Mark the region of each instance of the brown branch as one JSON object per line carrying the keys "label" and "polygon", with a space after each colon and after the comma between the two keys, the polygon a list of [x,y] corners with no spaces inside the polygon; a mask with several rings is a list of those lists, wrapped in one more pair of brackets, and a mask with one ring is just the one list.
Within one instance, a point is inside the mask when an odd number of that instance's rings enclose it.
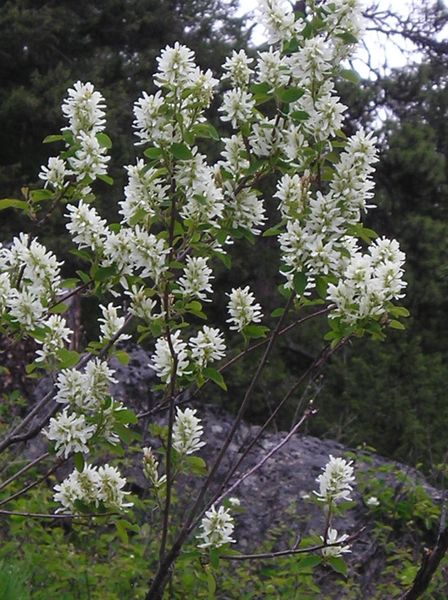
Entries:
{"label": "brown branch", "polygon": [[32,518],[47,519],[77,519],[99,517],[116,516],[120,514],[116,512],[97,513],[85,514],[75,514],[55,513],[51,514],[41,513],[35,513],[15,511],[0,510],[0,515],[13,516],[20,516]]}
{"label": "brown branch", "polygon": [[328,543],[324,542],[319,545],[312,546],[305,548],[294,548],[281,551],[269,552],[256,554],[238,555],[220,555],[221,559],[238,561],[249,560],[270,559],[294,555],[319,551],[331,547],[338,547],[343,544],[346,545],[356,540],[364,531],[365,527],[362,528],[362,529],[348,537],[343,543],[337,542]]}
{"label": "brown branch", "polygon": [[26,465],[21,469],[5,481],[0,484],[0,491],[7,487],[7,486],[29,470],[36,465],[47,458],[50,454],[46,452],[31,462]]}
{"label": "brown branch", "polygon": [[422,596],[429,586],[434,575],[438,568],[440,563],[447,553],[448,551],[448,528],[446,528],[441,534],[434,548],[431,550],[426,549],[421,566],[414,580],[412,587],[399,598],[399,600],[414,600]]}

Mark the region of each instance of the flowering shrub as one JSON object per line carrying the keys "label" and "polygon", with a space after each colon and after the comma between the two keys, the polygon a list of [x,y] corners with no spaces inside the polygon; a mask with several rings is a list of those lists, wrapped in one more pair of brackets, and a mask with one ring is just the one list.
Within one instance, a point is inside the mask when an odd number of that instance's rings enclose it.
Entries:
{"label": "flowering shrub", "polygon": [[[242,50],[226,59],[222,80],[196,66],[193,52],[178,43],[161,51],[154,80],[159,89],[153,96],[144,92],[135,104],[133,125],[142,156],[125,168],[128,180],[119,207],[120,223],[109,223],[95,209],[96,181],[114,185],[107,173],[111,141],[106,132],[106,101],[91,83],[76,82],[61,106],[68,125],[44,142],[62,144],[62,150],[39,172],[45,188],[31,191],[27,200],[3,200],[0,208],[17,207],[34,217],[47,204],[63,208],[68,233],[85,268],[66,280],[61,277],[62,262],[35,239],[23,233],[0,248],[0,319],[4,335],[32,337],[40,346],[28,372],[34,376],[47,375],[53,383],[51,391],[0,442],[2,451],[43,431],[49,443],[49,453],[40,458],[59,464],[73,457],[74,471],[55,488],[56,509],[73,518],[124,511],[131,507],[124,478],[114,466],[86,464],[86,454],[99,462],[103,453],[135,439],[131,427],[140,417],[111,397],[110,387],[115,381],[109,358],[126,361],[126,354],[115,346],[138,333],[140,340],[152,339],[154,351],[151,363],[164,393],[158,409],[168,411],[167,426],[153,429],[162,445],[143,448],[143,470],[161,515],[159,567],[149,585],[148,598],[160,598],[183,546],[200,524],[198,548],[233,558],[226,545],[235,542],[233,509],[238,508],[238,498],[225,499],[240,483],[263,465],[273,453],[247,472],[232,466],[216,495],[210,488],[277,338],[310,318],[326,316],[329,324],[324,359],[355,336],[368,335],[381,340],[387,327],[403,328],[399,320],[408,313],[394,302],[403,297],[403,255],[396,241],[381,238],[362,225],[362,217],[372,205],[375,138],[361,129],[348,139],[341,129],[346,111],[334,87],[337,77],[354,78],[343,66],[362,34],[361,4],[358,0],[308,1],[306,14],[294,14],[288,1],[262,0],[259,14],[272,46],[252,59]],[[229,250],[234,240],[262,238],[276,235],[281,253],[279,303],[272,314],[277,321],[272,331],[263,321],[266,310],[237,276],[228,295],[228,332],[208,325],[207,304],[213,297],[213,271],[218,260],[231,270]],[[238,357],[226,358],[229,336],[239,336],[245,353],[263,345],[264,351],[225,444],[209,466],[195,454],[205,445],[199,409],[179,408],[185,390],[196,390],[211,382],[226,390],[223,373]],[[325,511],[325,526],[316,546],[292,548],[289,553],[318,552],[330,562],[350,550],[351,537],[331,527],[334,506],[349,499],[354,480],[352,464],[331,456],[315,492]],[[82,353],[70,348],[72,333],[64,316],[70,296],[83,293],[98,299],[99,340],[91,340]],[[177,476],[189,471],[205,478],[178,527],[171,517]],[[206,110],[221,95],[219,112],[226,138],[206,119]],[[201,151],[202,138],[217,144],[221,156],[213,165]],[[283,445],[314,412],[310,404],[285,438]],[[267,223],[266,203],[274,201],[278,208],[274,223]],[[263,182],[267,179],[277,182],[273,199],[265,197]],[[260,436],[287,399],[280,400]]]}

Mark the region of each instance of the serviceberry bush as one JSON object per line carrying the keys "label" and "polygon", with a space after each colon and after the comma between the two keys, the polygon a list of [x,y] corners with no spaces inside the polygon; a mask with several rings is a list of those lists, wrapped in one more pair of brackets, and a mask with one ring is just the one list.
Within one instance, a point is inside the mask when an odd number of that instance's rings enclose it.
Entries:
{"label": "serviceberry bush", "polygon": [[[313,378],[332,353],[355,337],[366,335],[382,340],[388,327],[404,328],[399,319],[408,313],[396,303],[404,296],[403,255],[396,241],[380,237],[361,223],[366,211],[373,206],[373,175],[377,154],[373,135],[361,129],[348,139],[343,130],[346,107],[341,103],[335,85],[339,77],[354,81],[356,75],[346,67],[364,32],[361,0],[308,0],[305,13],[294,13],[290,4],[282,0],[261,0],[259,12],[270,46],[250,59],[243,49],[226,58],[221,79],[197,66],[193,51],[178,43],[161,51],[154,81],[159,90],[151,96],[144,91],[134,106],[134,132],[140,155],[135,164],[124,166],[128,178],[118,210],[121,222],[111,223],[94,208],[98,187],[115,184],[107,174],[112,143],[106,131],[106,101],[91,83],[75,82],[61,105],[67,126],[44,140],[61,148],[40,171],[43,189],[26,190],[26,198],[0,200],[0,209],[16,208],[43,224],[48,213],[60,210],[66,218],[66,230],[83,268],[65,279],[61,275],[62,262],[33,236],[23,232],[0,247],[0,321],[2,335],[35,340],[38,345],[34,362],[26,368],[31,377],[46,377],[52,388],[4,437],[0,444],[2,453],[41,432],[48,442],[48,451],[35,462],[49,463],[51,472],[68,460],[74,470],[54,488],[54,505],[42,511],[75,519],[113,518],[123,511],[132,522],[132,502],[125,478],[116,467],[101,461],[135,439],[132,427],[141,417],[110,395],[116,376],[108,361],[113,357],[126,362],[126,353],[116,345],[131,338],[153,345],[152,366],[158,379],[162,399],[151,413],[167,413],[166,425],[154,425],[151,431],[161,444],[139,449],[152,500],[147,508],[160,513],[158,570],[147,574],[148,598],[160,599],[186,543],[195,544],[197,552],[229,560],[251,558],[229,549],[236,540],[234,520],[240,501],[230,494],[282,447],[315,411],[309,403],[281,443],[248,471],[243,460],[292,394],[280,400],[248,449],[216,488],[216,476],[277,339],[311,318],[322,318],[328,323],[321,355],[299,381]],[[224,374],[237,360],[257,347],[264,349],[224,445],[208,465],[196,453],[207,455],[200,409],[187,407],[184,400],[211,383],[226,389]],[[282,554],[314,552],[330,563],[349,551],[354,532],[339,534],[332,526],[332,518],[340,503],[349,500],[354,480],[353,464],[332,456],[319,479],[315,499],[324,509],[322,532],[313,545],[302,543]],[[232,269],[230,250],[235,239],[258,244],[271,235],[277,237],[283,283],[278,289],[278,306],[261,307],[250,287]],[[80,350],[71,346],[73,334],[65,317],[70,297],[78,294],[95,298],[100,334]],[[228,330],[217,329],[206,314],[214,295],[214,273],[218,262],[225,265],[235,286],[228,290]],[[189,501],[182,523],[172,514],[178,476],[192,472],[203,479]],[[22,468],[0,484],[1,506],[9,506],[8,486],[26,472]],[[217,99],[225,138],[207,119],[207,111]],[[204,139],[220,158],[212,164],[202,151]],[[274,222],[268,222],[266,204],[276,206]],[[267,181],[276,181],[273,196],[263,192]],[[239,339],[241,353],[229,355],[228,346],[236,347]]]}

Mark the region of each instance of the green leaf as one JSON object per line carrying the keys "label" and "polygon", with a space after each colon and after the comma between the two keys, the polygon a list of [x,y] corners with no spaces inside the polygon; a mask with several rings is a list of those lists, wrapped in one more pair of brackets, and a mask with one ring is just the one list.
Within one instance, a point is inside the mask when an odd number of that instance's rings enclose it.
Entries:
{"label": "green leaf", "polygon": [[128,365],[130,360],[130,357],[128,353],[124,351],[116,351],[114,354],[115,358],[123,365]]}
{"label": "green leaf", "polygon": [[133,411],[129,409],[125,409],[123,410],[118,410],[114,412],[114,415],[117,422],[124,424],[136,424],[138,421],[137,417]]}
{"label": "green leaf", "polygon": [[53,194],[50,190],[46,189],[40,189],[36,190],[32,190],[30,194],[33,202],[38,202],[47,200],[53,198]]}
{"label": "green leaf", "polygon": [[219,550],[215,548],[211,548],[210,551],[210,562],[211,566],[215,569],[219,569]]}
{"label": "green leaf", "polygon": [[263,237],[269,237],[278,235],[282,232],[281,231],[277,226],[273,226],[275,227],[272,227],[263,232]]}
{"label": "green leaf", "polygon": [[61,302],[52,307],[49,311],[50,313],[55,314],[61,314],[65,313],[68,309],[69,308],[67,304]]}
{"label": "green leaf", "polygon": [[294,288],[297,294],[300,296],[302,295],[306,288],[307,282],[307,278],[305,274],[301,272],[302,273],[296,273],[294,276],[293,280]]}
{"label": "green leaf", "polygon": [[5,199],[1,199],[0,202],[0,211],[9,208],[15,208],[23,210],[27,207],[27,201],[18,199],[13,199],[7,198]]}
{"label": "green leaf", "polygon": [[359,84],[360,82],[360,77],[356,71],[349,69],[342,69],[340,72],[341,77],[350,82],[355,84]]}
{"label": "green leaf", "polygon": [[160,148],[154,147],[152,147],[145,150],[144,153],[145,156],[153,160],[161,158],[163,156],[163,152]]}
{"label": "green leaf", "polygon": [[342,575],[347,578],[348,570],[347,566],[346,564],[342,557],[329,557],[326,561],[331,568],[337,573]]}
{"label": "green leaf", "polygon": [[213,368],[209,367],[208,367],[203,370],[204,377],[205,376],[212,381],[222,389],[227,392],[227,387],[225,383],[224,379],[221,373],[217,370]]}
{"label": "green leaf", "polygon": [[62,141],[64,141],[64,136],[60,134],[56,134],[52,135],[49,135],[44,138],[42,143],[44,144],[57,142]]}
{"label": "green leaf", "polygon": [[85,462],[83,454],[79,452],[74,455],[74,463],[75,467],[78,472],[82,472],[84,470]]}
{"label": "green leaf", "polygon": [[104,182],[108,185],[112,186],[114,183],[114,182],[113,178],[107,175],[98,175],[97,178]]}
{"label": "green leaf", "polygon": [[264,83],[255,83],[250,86],[250,90],[254,95],[259,94],[267,94],[271,91],[271,86],[266,82],[262,82]]}
{"label": "green leaf", "polygon": [[404,330],[407,328],[402,323],[396,320],[391,320],[389,323],[389,327],[390,327],[397,330]]}
{"label": "green leaf", "polygon": [[95,272],[93,278],[96,281],[101,282],[109,280],[109,279],[115,275],[116,275],[116,268],[113,266],[110,266],[106,267],[98,267]]}
{"label": "green leaf", "polygon": [[216,596],[215,597],[216,591],[216,581],[211,571],[209,569],[207,572],[208,598],[208,600],[214,600]]}
{"label": "green leaf", "polygon": [[316,289],[318,294],[320,298],[325,299],[326,299],[327,295],[328,282],[327,282],[325,278],[324,278],[320,276],[316,278]]}
{"label": "green leaf", "polygon": [[358,43],[358,39],[352,34],[348,32],[345,32],[340,34],[336,34],[336,37],[340,38],[342,40],[347,44],[354,44]]}
{"label": "green leaf", "polygon": [[123,544],[128,544],[129,540],[127,531],[128,529],[128,522],[124,520],[120,519],[120,520],[115,521],[115,525],[118,537],[119,537]]}
{"label": "green leaf", "polygon": [[295,570],[300,572],[305,571],[311,571],[322,562],[322,559],[319,555],[310,554],[306,556],[302,557],[296,566],[295,565]]}
{"label": "green leaf", "polygon": [[271,312],[271,317],[276,318],[283,316],[285,309],[283,308],[277,308]]}
{"label": "green leaf", "polygon": [[404,307],[400,306],[393,306],[388,309],[389,313],[396,317],[402,317],[406,318],[410,316],[409,310]]}
{"label": "green leaf", "polygon": [[207,472],[207,465],[205,461],[201,457],[197,456],[184,456],[185,465],[188,471],[193,474],[199,476],[204,476]]}
{"label": "green leaf", "polygon": [[220,140],[219,134],[215,127],[209,123],[202,123],[194,126],[193,131],[196,137],[203,138],[210,138],[216,141]]}
{"label": "green leaf", "polygon": [[265,338],[270,331],[268,327],[260,325],[250,324],[243,328],[242,332],[246,337],[254,339]]}
{"label": "green leaf", "polygon": [[96,134],[96,137],[98,141],[101,146],[107,149],[111,149],[112,147],[112,141],[109,136],[105,133],[101,132]]}
{"label": "green leaf", "polygon": [[185,144],[179,143],[173,143],[170,147],[170,151],[174,158],[181,160],[189,160],[193,158],[193,155],[190,149]]}
{"label": "green leaf", "polygon": [[58,351],[58,357],[60,361],[59,367],[62,371],[62,369],[67,369],[75,367],[78,363],[80,358],[80,354],[78,352],[69,350],[63,348]]}
{"label": "green leaf", "polygon": [[296,122],[302,122],[309,119],[310,118],[310,114],[308,112],[304,111],[294,111],[289,115],[292,120]]}
{"label": "green leaf", "polygon": [[278,99],[282,102],[288,104],[296,101],[302,97],[304,93],[304,90],[300,88],[278,88],[275,93]]}

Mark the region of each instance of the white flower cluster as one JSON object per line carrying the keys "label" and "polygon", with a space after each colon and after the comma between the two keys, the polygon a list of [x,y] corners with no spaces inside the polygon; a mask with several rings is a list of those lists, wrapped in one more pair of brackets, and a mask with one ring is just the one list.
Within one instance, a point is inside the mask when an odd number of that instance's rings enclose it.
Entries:
{"label": "white flower cluster", "polygon": [[132,506],[132,503],[125,502],[126,496],[130,493],[123,490],[126,480],[116,468],[107,464],[99,467],[86,464],[83,471],[74,470],[70,475],[59,484],[54,487],[54,500],[63,506],[56,511],[76,514],[80,512],[77,506],[77,501],[87,506],[93,505],[93,510],[101,506],[109,510],[120,510]]}
{"label": "white flower cluster", "polygon": [[198,116],[198,109],[203,110],[210,105],[218,81],[213,78],[210,70],[203,72],[196,65],[194,61],[194,52],[185,46],[176,42],[174,47],[167,46],[158,58],[158,71],[155,77],[155,84],[164,89],[151,96],[144,92],[134,107],[134,127],[140,144],[154,144],[158,146],[169,145],[182,140],[182,133],[180,127],[169,118],[169,109],[176,105],[183,115],[183,126],[188,130],[203,119]]}
{"label": "white flower cluster", "polygon": [[150,447],[144,447],[143,450],[143,472],[145,476],[156,490],[162,487],[166,482],[166,475],[159,476],[158,470],[159,468],[159,464],[155,457],[153,452]]}
{"label": "white flower cluster", "polygon": [[58,262],[54,254],[37,241],[27,234],[21,233],[19,237],[14,238],[10,246],[0,246],[0,316],[7,313],[13,322],[18,323],[24,331],[32,335],[41,346],[37,353],[37,361],[42,362],[52,361],[57,354],[70,341],[71,331],[67,326],[66,320],[59,315],[48,315],[48,311],[53,304],[57,303],[57,297],[61,292],[61,281],[60,268],[62,263]]}
{"label": "white flower cluster", "polygon": [[337,284],[328,284],[328,299],[335,304],[336,308],[331,318],[339,317],[345,322],[351,324],[369,317],[379,317],[387,312],[388,305],[392,300],[402,298],[406,284],[403,280],[403,264],[406,256],[401,252],[397,241],[383,238],[375,241],[369,248],[367,255],[360,252],[353,253],[347,261],[341,277]]}
{"label": "white flower cluster", "polygon": [[222,332],[218,329],[205,325],[196,335],[190,338],[188,344],[181,339],[179,330],[170,335],[170,344],[168,339],[164,337],[159,338],[156,342],[154,355],[149,366],[154,369],[158,377],[166,383],[170,382],[172,378],[175,363],[173,353],[176,357],[176,378],[190,374],[192,369],[195,367],[201,371],[211,363],[222,359],[225,355],[226,346]]}
{"label": "white flower cluster", "polygon": [[83,194],[90,193],[89,183],[98,177],[107,173],[107,164],[110,159],[105,145],[101,143],[97,134],[102,133],[105,127],[105,106],[104,99],[100,92],[96,91],[90,82],[84,83],[78,81],[68,91],[68,95],[62,105],[62,111],[69,124],[61,130],[71,132],[72,140],[66,144],[73,147],[67,160],[57,157],[49,157],[48,166],[43,166],[39,176],[45,183],[45,187],[49,187],[56,191],[63,191],[67,184],[67,177],[74,175],[77,181],[81,183]]}
{"label": "white flower cluster", "polygon": [[195,416],[197,412],[195,409],[186,408],[185,411],[177,408],[176,416],[173,428],[173,447],[182,455],[188,455],[196,452],[205,445],[205,442],[201,441],[203,430],[200,419]]}
{"label": "white flower cluster", "polygon": [[343,500],[347,501],[351,500],[350,495],[353,488],[352,485],[355,479],[353,472],[352,461],[347,462],[344,458],[335,458],[330,454],[330,460],[323,469],[323,473],[315,480],[319,483],[319,492],[314,492],[319,500],[329,505]]}
{"label": "white flower cluster", "polygon": [[349,537],[346,533],[339,536],[337,530],[330,527],[327,532],[326,539],[322,536],[319,537],[323,543],[329,544],[329,546],[322,548],[322,555],[327,558],[334,557],[339,557],[343,554],[352,552],[349,545],[343,545],[344,543]]}
{"label": "white flower cluster", "polygon": [[262,317],[261,306],[255,302],[255,298],[253,294],[250,290],[249,285],[244,288],[234,288],[229,295],[228,310],[230,317],[227,321],[230,325],[230,330],[242,331],[245,327],[251,323],[257,323],[261,321]]}
{"label": "white flower cluster", "polygon": [[218,548],[228,543],[236,543],[232,536],[234,529],[234,521],[230,511],[222,506],[217,510],[213,505],[205,514],[201,522],[202,532],[196,537],[203,542],[197,545],[200,548]]}
{"label": "white flower cluster", "polygon": [[[347,462],[344,458],[335,458],[330,454],[330,460],[322,469],[322,473],[316,480],[319,485],[319,491],[314,493],[320,501],[324,503],[331,517],[332,507],[338,502],[351,500],[350,495],[353,489],[352,485],[355,480],[353,473],[352,461]],[[327,558],[332,557],[338,557],[345,553],[351,552],[349,545],[343,543],[350,537],[346,534],[338,536],[337,530],[328,526],[324,537],[320,536],[323,544],[330,544],[322,549],[322,555]]]}
{"label": "white flower cluster", "polygon": [[93,436],[98,436],[115,445],[120,440],[114,431],[117,416],[124,407],[119,403],[115,403],[110,397],[110,386],[117,381],[113,378],[114,372],[105,361],[94,359],[87,364],[84,372],[74,369],[66,369],[60,372],[57,376],[55,401],[67,405],[57,416],[51,419],[48,429],[43,432],[49,440],[54,441],[57,454],[67,456],[77,452],[86,453],[90,450],[89,443]]}
{"label": "white flower cluster", "polygon": [[119,317],[117,309],[112,303],[108,303],[107,307],[100,305],[103,316],[99,320],[101,333],[100,342],[108,342],[115,338],[117,342],[120,341],[124,341],[130,338],[130,335],[122,333],[117,336],[117,335],[123,327],[125,323],[125,317]]}

